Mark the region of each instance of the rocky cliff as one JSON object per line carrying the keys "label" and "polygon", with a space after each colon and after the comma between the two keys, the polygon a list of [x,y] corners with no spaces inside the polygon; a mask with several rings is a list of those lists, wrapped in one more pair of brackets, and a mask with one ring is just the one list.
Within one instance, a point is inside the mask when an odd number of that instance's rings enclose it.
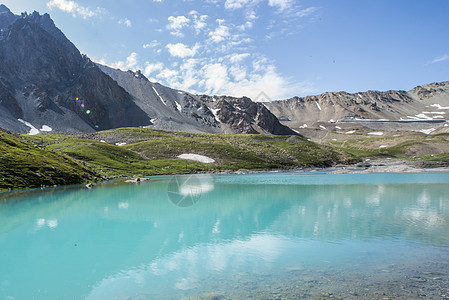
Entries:
{"label": "rocky cliff", "polygon": [[[36,12],[12,18],[3,5],[1,16],[3,29],[0,42],[0,100],[2,121],[0,126],[15,131],[22,132],[31,130],[44,131],[52,129],[57,132],[86,132],[117,127],[147,125],[151,124],[149,118],[134,102],[132,97],[112,79],[101,71],[89,58],[81,54],[78,50],[55,25],[48,14],[41,15]],[[3,19],[3,15],[9,16]]]}

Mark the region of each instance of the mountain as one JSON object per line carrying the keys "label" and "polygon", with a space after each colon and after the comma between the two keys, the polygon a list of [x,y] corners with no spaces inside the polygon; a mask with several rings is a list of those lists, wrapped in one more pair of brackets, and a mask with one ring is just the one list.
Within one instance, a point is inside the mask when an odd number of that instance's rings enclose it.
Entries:
{"label": "mountain", "polygon": [[[449,82],[440,82],[417,87],[409,91],[388,91],[384,92],[370,91],[351,94],[344,92],[330,92],[315,96],[299,97],[266,103],[267,107],[284,123],[293,128],[299,128],[305,125],[318,127],[322,123],[333,123],[338,122],[349,123],[378,122],[413,123],[439,123],[441,127],[448,118],[447,113],[449,102]],[[397,123],[391,129],[397,128]]]}
{"label": "mountain", "polygon": [[234,133],[292,135],[298,134],[280,123],[278,119],[261,103],[256,103],[246,97],[237,98],[233,97],[220,96],[195,95],[179,90],[171,89],[160,84],[151,82],[139,71],[135,72],[131,71],[126,72],[105,66],[99,65],[100,69],[111,77],[133,97],[135,102],[151,119],[152,125],[146,127],[151,128],[198,133]]}
{"label": "mountain", "polygon": [[[4,4],[0,6],[0,127],[11,131],[34,134],[47,132],[62,133],[86,133],[121,127],[136,127],[141,126],[179,131],[211,133],[257,133],[296,134],[287,127],[280,124],[276,117],[264,107],[246,98],[221,100],[213,105],[207,96],[196,96],[151,82],[139,72],[125,72],[95,64],[78,50],[55,25],[48,14],[41,15],[36,12],[15,16]],[[248,112],[240,111],[243,106],[248,107]]]}
{"label": "mountain", "polygon": [[48,14],[40,15],[36,12],[29,15],[25,13],[20,17],[11,17],[11,13],[1,6],[2,32],[0,43],[0,105],[1,127],[19,132],[38,131],[40,127],[43,131],[52,129],[56,132],[92,132],[96,130],[127,126],[151,125],[148,117],[134,102],[132,97],[114,81],[100,70],[88,57],[81,55],[77,48],[73,45],[55,25]]}

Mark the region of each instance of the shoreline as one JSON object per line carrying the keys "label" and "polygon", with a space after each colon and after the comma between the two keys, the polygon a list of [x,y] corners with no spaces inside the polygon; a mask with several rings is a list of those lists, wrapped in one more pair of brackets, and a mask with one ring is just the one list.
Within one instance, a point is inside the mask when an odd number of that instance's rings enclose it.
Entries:
{"label": "shoreline", "polygon": [[285,173],[289,172],[308,173],[318,173],[333,174],[337,175],[342,174],[359,174],[382,173],[410,173],[443,172],[449,172],[449,166],[426,167],[422,166],[423,162],[391,161],[371,161],[369,162],[363,162],[353,165],[339,165],[332,167],[321,168],[317,167],[286,169],[268,169],[260,170],[240,169],[236,171],[230,170],[225,170],[213,172],[199,172],[172,174],[162,174],[147,176],[123,177],[112,178],[94,183],[89,187],[87,187],[86,183],[78,185],[65,185],[51,186],[39,188],[29,188],[10,190],[0,190],[0,197],[6,195],[16,192],[26,192],[37,191],[49,188],[62,188],[79,187],[94,188],[98,184],[105,184],[120,183],[127,184],[131,183],[150,182],[152,177],[165,176],[174,176],[200,174],[219,175],[243,175],[267,173]]}

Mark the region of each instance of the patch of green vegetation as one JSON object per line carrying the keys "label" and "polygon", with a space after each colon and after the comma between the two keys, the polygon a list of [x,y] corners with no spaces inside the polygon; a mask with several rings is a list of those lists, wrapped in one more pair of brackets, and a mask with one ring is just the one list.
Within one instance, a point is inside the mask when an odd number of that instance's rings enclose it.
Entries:
{"label": "patch of green vegetation", "polygon": [[40,147],[24,141],[9,133],[4,131],[0,131],[0,191],[12,189],[32,188],[36,187],[57,185],[78,184],[88,181],[94,180],[97,175],[94,171],[85,166],[80,162],[66,155]]}
{"label": "patch of green vegetation", "polygon": [[391,136],[375,138],[370,137],[335,141],[330,142],[330,145],[336,148],[361,158],[386,158],[384,157],[403,159],[415,159],[418,157],[422,160],[428,159],[432,156],[427,156],[419,153],[431,152],[434,156],[437,151],[444,151],[444,147],[441,145],[449,145],[449,134],[426,135],[415,133],[406,133],[399,136]]}
{"label": "patch of green vegetation", "polygon": [[[309,167],[326,167],[341,163],[349,163],[359,161],[355,157],[340,151],[336,151],[326,146],[321,146],[300,137],[255,135],[198,134],[166,131],[142,128],[121,128],[91,134],[73,135],[49,135],[35,136],[21,135],[22,139],[44,146],[48,149],[66,154],[82,162],[87,166],[106,177],[141,176],[160,174],[171,174],[205,172],[245,169],[263,169]],[[217,162],[210,164],[178,159],[177,155],[191,153],[212,157]],[[119,142],[126,142],[125,146],[115,146]]]}

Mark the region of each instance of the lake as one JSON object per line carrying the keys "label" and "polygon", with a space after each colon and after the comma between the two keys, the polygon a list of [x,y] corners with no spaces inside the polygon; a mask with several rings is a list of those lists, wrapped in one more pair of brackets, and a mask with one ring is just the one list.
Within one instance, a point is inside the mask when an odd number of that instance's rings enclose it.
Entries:
{"label": "lake", "polygon": [[377,298],[449,298],[449,173],[389,174],[354,174],[334,175],[317,172],[305,173],[296,172],[278,173],[273,172],[247,175],[194,175],[153,177],[152,181],[135,184],[112,183],[98,185],[91,189],[80,186],[0,194],[0,299],[180,299],[184,298],[221,299],[342,298],[354,299]]}

